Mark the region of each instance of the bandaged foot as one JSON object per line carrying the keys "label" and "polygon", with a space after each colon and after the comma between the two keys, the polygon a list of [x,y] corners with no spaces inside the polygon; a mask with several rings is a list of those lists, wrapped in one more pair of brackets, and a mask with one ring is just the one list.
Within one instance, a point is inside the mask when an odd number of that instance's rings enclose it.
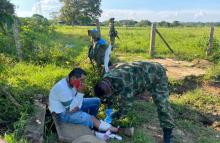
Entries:
{"label": "bandaged foot", "polygon": [[108,130],[106,133],[95,132],[96,137],[102,140],[107,141],[109,139],[109,135],[112,133]]}
{"label": "bandaged foot", "polygon": [[103,121],[104,120],[100,120],[99,132],[100,131],[105,131],[110,130],[110,131],[115,133],[118,132],[118,128],[113,127],[112,125],[108,123]]}
{"label": "bandaged foot", "polygon": [[122,137],[118,135],[114,134],[110,134],[109,137],[109,138],[116,139],[120,141],[122,140]]}

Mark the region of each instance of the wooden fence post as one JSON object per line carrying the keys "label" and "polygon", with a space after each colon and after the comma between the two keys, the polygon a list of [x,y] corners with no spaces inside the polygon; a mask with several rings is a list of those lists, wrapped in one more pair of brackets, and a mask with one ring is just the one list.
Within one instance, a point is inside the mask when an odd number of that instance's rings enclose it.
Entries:
{"label": "wooden fence post", "polygon": [[210,36],[209,41],[209,47],[208,47],[206,52],[206,56],[209,56],[211,53],[213,48],[213,44],[214,32],[214,26],[211,26]]}
{"label": "wooden fence post", "polygon": [[155,48],[155,44],[156,30],[156,23],[152,23],[151,30],[151,35],[150,48],[150,52],[149,50],[150,57],[154,57],[154,56],[156,53]]}
{"label": "wooden fence post", "polygon": [[97,30],[101,38],[101,32],[99,19],[96,19],[96,22]]}
{"label": "wooden fence post", "polygon": [[14,17],[13,29],[13,33],[16,47],[18,57],[19,61],[22,61],[22,53],[21,44],[19,38],[19,32],[17,23],[17,19],[18,18]]}

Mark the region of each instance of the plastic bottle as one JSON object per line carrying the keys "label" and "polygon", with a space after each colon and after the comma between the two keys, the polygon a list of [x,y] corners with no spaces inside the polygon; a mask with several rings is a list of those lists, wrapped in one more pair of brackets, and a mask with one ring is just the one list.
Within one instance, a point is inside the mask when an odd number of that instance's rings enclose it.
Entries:
{"label": "plastic bottle", "polygon": [[105,110],[106,116],[107,117],[103,120],[106,122],[110,124],[112,121],[111,115],[113,111],[113,109],[107,109]]}

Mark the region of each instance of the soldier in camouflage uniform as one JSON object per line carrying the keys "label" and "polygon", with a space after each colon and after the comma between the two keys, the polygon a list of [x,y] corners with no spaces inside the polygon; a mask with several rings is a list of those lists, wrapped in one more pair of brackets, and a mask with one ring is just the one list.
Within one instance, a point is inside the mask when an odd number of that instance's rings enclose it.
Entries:
{"label": "soldier in camouflage uniform", "polygon": [[112,98],[113,108],[119,109],[120,116],[125,116],[128,112],[129,108],[132,108],[132,104],[135,96],[142,93],[146,90],[150,92],[154,102],[156,104],[161,127],[163,128],[164,134],[164,143],[170,143],[171,136],[174,125],[174,121],[172,117],[172,111],[168,99],[169,96],[168,81],[166,74],[166,71],[164,67],[157,63],[145,62],[134,62],[132,63],[128,63],[119,65],[104,75],[103,80],[96,85],[94,89],[96,96],[103,96]]}
{"label": "soldier in camouflage uniform", "polygon": [[88,35],[91,36],[92,40],[92,45],[90,45],[89,49],[88,56],[90,59],[93,65],[93,61],[94,61],[98,70],[101,71],[103,70],[102,66],[104,65],[104,61],[106,49],[108,48],[108,45],[106,41],[100,37],[100,36],[97,30],[95,29],[92,30],[88,30]]}
{"label": "soldier in camouflage uniform", "polygon": [[114,49],[115,39],[117,36],[118,38],[118,34],[115,28],[114,23],[114,18],[110,18],[109,23],[109,31],[110,43]]}

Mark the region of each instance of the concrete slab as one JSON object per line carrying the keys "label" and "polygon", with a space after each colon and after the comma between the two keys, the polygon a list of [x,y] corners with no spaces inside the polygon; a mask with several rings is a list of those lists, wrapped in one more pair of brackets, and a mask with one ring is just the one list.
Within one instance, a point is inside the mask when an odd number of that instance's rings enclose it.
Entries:
{"label": "concrete slab", "polygon": [[27,127],[25,129],[25,135],[27,138],[29,142],[34,143],[43,143],[44,124],[45,120],[46,109],[46,105],[41,103],[37,101],[35,101],[34,106],[35,110],[33,114],[30,118],[27,123]]}
{"label": "concrete slab", "polygon": [[107,143],[104,141],[102,141],[96,138],[95,136],[91,135],[86,135],[82,136],[74,140],[72,143]]}
{"label": "concrete slab", "polygon": [[[98,141],[94,135],[94,134],[91,130],[91,129],[85,126],[74,124],[63,123],[58,121],[56,117],[57,116],[53,114],[52,116],[55,123],[56,128],[59,140],[59,141],[67,143],[72,143],[72,142],[76,143],[73,141],[77,140],[77,143],[97,143],[93,141]],[[94,139],[95,140],[90,140],[90,142],[84,142],[78,139],[83,138],[83,136],[89,136],[89,137]],[[104,143],[102,142],[96,142],[99,143]]]}

